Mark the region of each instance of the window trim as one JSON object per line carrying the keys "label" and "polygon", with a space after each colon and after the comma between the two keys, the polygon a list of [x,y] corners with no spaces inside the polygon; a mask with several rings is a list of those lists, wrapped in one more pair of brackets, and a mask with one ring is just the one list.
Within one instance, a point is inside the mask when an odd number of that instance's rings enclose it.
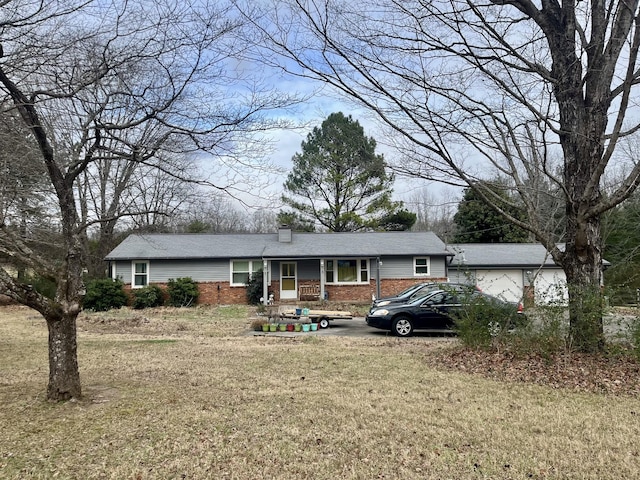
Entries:
{"label": "window trim", "polygon": [[[361,257],[351,257],[347,258],[340,257],[336,258],[324,258],[325,270],[324,276],[325,284],[334,285],[366,285],[370,284],[371,278],[371,266],[369,258]],[[356,281],[349,281],[347,282],[338,280],[338,273],[337,269],[338,261],[345,261],[343,260],[356,261]],[[361,277],[363,270],[361,269],[363,260],[366,265],[367,281],[362,281]],[[327,272],[329,271],[333,272],[333,281],[327,281]],[[328,262],[333,262],[333,270],[328,269]]]}
{"label": "window trim", "polygon": [[[413,273],[414,277],[426,277],[431,276],[430,256],[419,256],[417,257],[413,257]],[[427,270],[427,273],[419,273],[417,270],[419,266],[423,268],[426,266]],[[421,265],[417,265],[417,260],[426,260],[426,265]]]}
{"label": "window trim", "polygon": [[[147,260],[133,260],[131,263],[132,274],[131,281],[131,289],[137,289],[144,288],[150,284],[150,262]],[[136,272],[136,264],[146,264],[146,270],[145,274]],[[146,283],[143,285],[137,285],[135,279],[136,281],[136,276],[141,276],[145,275],[146,279]]]}
{"label": "window trim", "polygon": [[[248,283],[240,283],[234,282],[234,262],[249,262],[249,269],[248,273],[250,278],[257,271],[264,271],[263,259],[253,258],[236,258],[234,259],[230,259],[229,264],[230,277],[229,278],[229,283],[231,287],[246,287]],[[258,269],[254,271],[254,263],[258,263],[259,265]],[[243,272],[235,272],[238,273],[245,273]]]}

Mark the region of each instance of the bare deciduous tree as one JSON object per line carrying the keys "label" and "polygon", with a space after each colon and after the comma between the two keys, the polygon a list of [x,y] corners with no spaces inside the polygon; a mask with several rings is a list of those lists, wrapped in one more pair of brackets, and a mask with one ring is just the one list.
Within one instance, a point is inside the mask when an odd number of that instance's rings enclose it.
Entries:
{"label": "bare deciduous tree", "polygon": [[455,225],[453,218],[460,200],[460,194],[455,195],[453,191],[443,191],[438,194],[433,192],[431,188],[427,187],[423,187],[409,195],[405,203],[410,210],[416,213],[417,219],[412,231],[431,231],[437,234],[446,243],[451,242],[455,233]]}
{"label": "bare deciduous tree", "polygon": [[[293,73],[323,81],[373,111],[400,138],[411,160],[395,167],[398,171],[418,177],[471,186],[510,221],[532,232],[566,273],[569,290],[570,335],[574,346],[585,351],[598,350],[604,343],[599,290],[602,276],[601,215],[630,196],[640,182],[640,164],[636,152],[626,156],[618,147],[620,140],[636,133],[640,125],[634,112],[640,81],[638,58],[640,19],[637,0],[604,2],[508,0],[471,1],[365,0],[357,2],[302,0],[281,0],[264,10],[255,26],[260,34],[258,42],[268,47],[265,57]],[[539,196],[531,179],[545,179],[548,191],[557,191],[564,206],[565,249],[556,245],[558,225],[550,226],[547,212],[537,209]],[[495,177],[508,178],[518,200],[514,206],[526,210],[527,223],[519,220],[499,207],[489,185],[480,181]],[[608,197],[601,194],[602,176],[617,163],[627,163],[629,174]]]}
{"label": "bare deciduous tree", "polygon": [[[156,168],[180,180],[195,180],[187,173],[174,170],[175,164],[166,162],[173,155],[193,155],[221,162],[226,176],[217,183],[199,180],[219,189],[232,189],[235,185],[225,182],[255,166],[253,157],[245,155],[253,141],[262,144],[256,135],[273,126],[267,116],[268,112],[290,104],[291,98],[267,89],[234,58],[243,47],[231,34],[240,24],[221,2],[159,0],[135,2],[78,0],[46,2],[10,0],[0,3],[0,91],[5,95],[4,102],[11,102],[32,139],[55,201],[57,235],[47,239],[60,238],[60,257],[52,257],[6,225],[0,226],[0,253],[8,262],[22,264],[41,276],[56,280],[55,298],[49,298],[0,268],[0,288],[15,300],[42,313],[49,329],[49,377],[47,396],[50,400],[63,400],[82,395],[77,359],[76,318],[82,308],[83,276],[87,258],[86,229],[109,220],[112,216],[131,214],[105,202],[98,211],[86,200],[92,195],[103,195],[93,182],[118,162],[123,184],[130,178],[142,181],[140,165]],[[97,166],[102,162],[116,162],[103,170]],[[115,181],[111,194],[123,186]]]}

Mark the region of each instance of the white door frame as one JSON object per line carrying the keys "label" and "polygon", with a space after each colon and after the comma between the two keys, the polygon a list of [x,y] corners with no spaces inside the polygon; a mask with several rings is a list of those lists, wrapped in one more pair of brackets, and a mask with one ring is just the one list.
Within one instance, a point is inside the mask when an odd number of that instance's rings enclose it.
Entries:
{"label": "white door frame", "polygon": [[[291,261],[280,261],[280,299],[286,300],[293,299],[297,299],[298,295],[297,293],[298,289],[297,282],[297,262]],[[294,282],[294,290],[283,290],[283,278],[291,278],[290,276],[284,277],[283,272],[283,265],[294,265],[294,274],[293,278]]]}

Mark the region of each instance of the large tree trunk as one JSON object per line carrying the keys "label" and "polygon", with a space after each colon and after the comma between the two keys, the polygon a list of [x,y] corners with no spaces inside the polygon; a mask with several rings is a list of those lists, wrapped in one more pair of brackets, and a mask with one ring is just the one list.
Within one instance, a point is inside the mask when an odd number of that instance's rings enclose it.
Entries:
{"label": "large tree trunk", "polygon": [[599,217],[592,217],[586,221],[577,221],[574,215],[567,216],[567,241],[562,263],[567,279],[569,298],[570,341],[571,347],[577,350],[590,353],[602,350],[605,344],[602,318],[603,314],[603,308],[601,287],[602,273],[602,265],[600,221]]}
{"label": "large tree trunk", "polygon": [[77,313],[67,313],[54,318],[46,318],[49,334],[49,381],[47,389],[47,399],[53,401],[62,401],[81,397],[81,386],[77,358],[76,325]]}

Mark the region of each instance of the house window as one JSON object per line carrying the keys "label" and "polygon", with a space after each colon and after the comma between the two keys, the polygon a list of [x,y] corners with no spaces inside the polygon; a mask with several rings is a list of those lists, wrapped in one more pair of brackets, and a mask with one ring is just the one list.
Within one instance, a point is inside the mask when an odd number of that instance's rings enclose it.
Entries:
{"label": "house window", "polygon": [[369,280],[368,275],[368,261],[361,258],[360,263],[360,281],[366,284]]}
{"label": "house window", "polygon": [[365,259],[330,259],[325,261],[325,283],[368,283],[369,279],[369,262]]}
{"label": "house window", "polygon": [[133,261],[132,264],[132,275],[133,277],[132,288],[143,288],[149,284],[149,263],[146,261]]}
{"label": "house window", "polygon": [[231,260],[231,285],[236,286],[242,286],[246,285],[253,274],[263,270],[263,260]]}
{"label": "house window", "polygon": [[430,275],[430,257],[414,257],[414,276],[426,276]]}

